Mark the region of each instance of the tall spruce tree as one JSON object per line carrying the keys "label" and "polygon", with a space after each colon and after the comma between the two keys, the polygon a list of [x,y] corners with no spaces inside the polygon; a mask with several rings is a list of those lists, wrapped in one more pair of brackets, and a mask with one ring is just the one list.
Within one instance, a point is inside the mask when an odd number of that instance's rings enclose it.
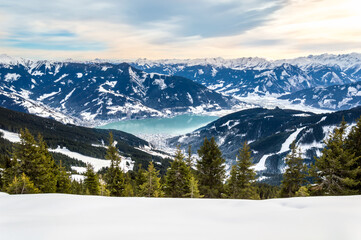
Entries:
{"label": "tall spruce tree", "polygon": [[62,165],[62,161],[60,161],[57,178],[57,192],[60,193],[71,193],[71,177],[69,173],[67,173],[65,169]]}
{"label": "tall spruce tree", "polygon": [[296,145],[295,140],[291,145],[291,152],[287,155],[285,159],[286,167],[285,173],[283,174],[283,178],[281,186],[281,197],[294,197],[302,185],[306,183],[307,167],[304,163],[300,152]]}
{"label": "tall spruce tree", "polygon": [[192,146],[190,145],[189,144],[187,152],[186,164],[191,170],[193,166],[192,150]]}
{"label": "tall spruce tree", "polygon": [[144,177],[147,181],[140,186],[140,194],[141,196],[152,197],[162,197],[164,194],[162,190],[161,184],[160,182],[159,171],[157,171],[154,167],[153,162],[150,162],[148,166],[148,170],[144,172]]}
{"label": "tall spruce tree", "polygon": [[147,180],[146,175],[146,170],[143,169],[141,164],[139,164],[138,167],[138,171],[136,172],[134,184],[135,184],[135,195],[140,197],[143,196],[142,193],[141,186],[146,183]]}
{"label": "tall spruce tree", "polygon": [[200,184],[199,189],[202,195],[203,195],[207,198],[220,198],[222,195],[223,190],[224,192],[223,182],[225,178],[225,160],[222,156],[222,154],[215,141],[213,136],[210,141],[205,137],[203,144],[198,151],[199,159],[196,164],[197,172],[197,176]]}
{"label": "tall spruce tree", "polygon": [[20,143],[15,149],[13,153],[12,174],[14,174],[19,178],[20,174],[24,173],[34,184],[41,192],[51,193],[56,191],[56,180],[57,168],[55,162],[53,158],[48,151],[47,146],[40,134],[39,134],[37,142],[35,139],[27,129],[20,131]]}
{"label": "tall spruce tree", "polygon": [[167,171],[165,179],[166,180],[165,189],[166,196],[171,197],[177,198],[178,197],[183,197],[187,194],[189,193],[189,188],[190,180],[191,176],[190,169],[187,165],[184,159],[185,158],[179,146],[178,147],[174,160],[171,164]]}
{"label": "tall spruce tree", "polygon": [[[346,139],[346,144],[345,142],[346,147],[350,152],[355,154],[355,156],[357,159],[355,164],[351,167],[353,170],[360,169],[361,167],[361,117],[357,122],[356,126],[352,127],[351,131]],[[359,194],[361,194],[361,171],[358,171],[355,178],[357,184],[355,187]]]}
{"label": "tall spruce tree", "polygon": [[253,185],[254,180],[255,182],[256,172],[252,167],[253,165],[251,157],[251,153],[250,148],[246,140],[239,152],[236,163],[232,168],[230,174],[230,178],[227,184],[227,188],[229,197],[233,198],[252,199],[258,199],[259,197],[256,189]]}
{"label": "tall spruce tree", "polygon": [[105,181],[107,185],[107,188],[110,192],[111,196],[122,196],[125,186],[125,181],[124,174],[121,168],[120,169],[121,158],[114,144],[113,135],[110,131],[109,136],[109,144],[105,158],[112,161],[106,175],[105,176]]}
{"label": "tall spruce tree", "polygon": [[41,134],[38,134],[37,140],[38,140],[39,153],[40,157],[36,162],[38,166],[38,173],[37,177],[33,180],[36,187],[37,187],[43,192],[51,193],[56,192],[57,178],[58,172],[58,168],[55,163],[55,161],[51,154],[49,153],[47,144],[45,142]]}
{"label": "tall spruce tree", "polygon": [[193,198],[201,198],[204,196],[200,194],[198,186],[198,182],[194,176],[192,175],[189,182],[189,193],[188,193],[184,196],[188,197]]}
{"label": "tall spruce tree", "polygon": [[345,147],[345,140],[344,136],[347,125],[343,120],[339,127],[335,129],[328,139],[325,142],[326,146],[322,151],[322,155],[320,158],[316,158],[311,172],[315,180],[316,185],[311,188],[316,194],[329,195],[341,195],[354,194],[358,192],[354,189],[359,183],[356,178],[356,177],[359,172],[360,168],[353,168],[357,161],[354,153]]}
{"label": "tall spruce tree", "polygon": [[98,177],[94,170],[93,166],[91,164],[87,164],[87,169],[84,175],[85,175],[84,184],[86,194],[95,195],[99,195],[100,193],[100,185]]}

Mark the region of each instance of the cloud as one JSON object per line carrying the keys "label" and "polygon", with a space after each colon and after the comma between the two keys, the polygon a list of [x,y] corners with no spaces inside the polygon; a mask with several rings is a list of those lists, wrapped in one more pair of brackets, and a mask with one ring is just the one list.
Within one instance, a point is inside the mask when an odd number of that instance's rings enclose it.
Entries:
{"label": "cloud", "polygon": [[20,0],[14,1],[0,0],[0,52],[24,56],[64,58],[137,58],[142,57],[153,58],[185,58],[218,57],[233,58],[245,56],[260,56],[274,59],[327,52],[361,51],[358,42],[361,42],[361,25],[360,2],[356,0],[166,0],[105,0],[101,1],[89,0],[60,0],[56,1],[42,0]]}

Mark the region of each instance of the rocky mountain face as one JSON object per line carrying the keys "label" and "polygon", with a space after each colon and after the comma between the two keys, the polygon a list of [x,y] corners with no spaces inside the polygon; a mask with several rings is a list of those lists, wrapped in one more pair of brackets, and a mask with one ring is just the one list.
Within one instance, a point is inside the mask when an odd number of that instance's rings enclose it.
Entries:
{"label": "rocky mountain face", "polygon": [[61,116],[68,116],[85,121],[103,120],[129,118],[157,117],[186,112],[202,112],[229,109],[240,102],[230,97],[224,96],[188,79],[183,77],[149,73],[139,70],[126,63],[115,64],[109,63],[94,63],[50,62],[46,61],[32,62],[13,60],[0,62],[0,100],[1,106],[26,112],[44,114],[53,111],[52,116],[55,112]]}
{"label": "rocky mountain face", "polygon": [[224,155],[229,165],[235,162],[238,151],[244,141],[248,141],[252,151],[252,155],[256,170],[263,176],[271,176],[280,174],[284,169],[284,158],[290,151],[289,146],[294,140],[301,149],[306,163],[313,162],[314,157],[319,155],[321,150],[324,146],[323,141],[335,127],[339,125],[343,117],[350,125],[354,124],[361,115],[361,107],[327,114],[317,114],[293,110],[271,109],[258,108],[245,110],[233,113],[225,116],[191,133],[173,138],[167,140],[171,146],[181,145],[184,149],[190,144],[195,151],[202,145],[204,139],[214,137]]}

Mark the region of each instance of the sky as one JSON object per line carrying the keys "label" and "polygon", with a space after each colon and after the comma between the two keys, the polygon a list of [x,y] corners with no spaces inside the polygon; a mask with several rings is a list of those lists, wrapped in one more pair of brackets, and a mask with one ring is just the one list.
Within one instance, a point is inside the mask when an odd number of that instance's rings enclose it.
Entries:
{"label": "sky", "polygon": [[340,54],[354,52],[361,52],[361,1],[357,0],[104,0],[100,1],[88,0],[0,0],[0,53],[34,59],[50,59],[59,60],[71,58],[80,60],[100,58],[105,59],[135,59],[139,58],[158,59],[187,59],[217,57],[229,58],[250,57],[263,57],[269,59],[279,59],[327,53]]}

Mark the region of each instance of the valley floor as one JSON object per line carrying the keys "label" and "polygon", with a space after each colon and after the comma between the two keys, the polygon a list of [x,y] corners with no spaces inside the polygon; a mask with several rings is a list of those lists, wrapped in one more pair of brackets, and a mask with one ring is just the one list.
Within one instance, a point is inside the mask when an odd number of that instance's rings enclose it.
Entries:
{"label": "valley floor", "polygon": [[361,196],[327,197],[317,197],[282,199],[264,200],[260,201],[244,200],[189,199],[141,198],[124,198],[54,194],[20,195],[8,195],[0,192],[0,231],[1,239],[34,239],[39,240],[44,239],[61,240],[76,239],[173,239],[298,239],[340,239],[344,240],[353,239],[361,239]]}

